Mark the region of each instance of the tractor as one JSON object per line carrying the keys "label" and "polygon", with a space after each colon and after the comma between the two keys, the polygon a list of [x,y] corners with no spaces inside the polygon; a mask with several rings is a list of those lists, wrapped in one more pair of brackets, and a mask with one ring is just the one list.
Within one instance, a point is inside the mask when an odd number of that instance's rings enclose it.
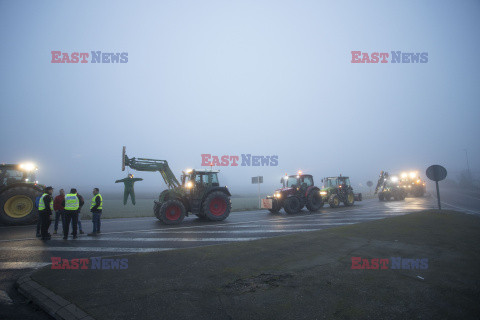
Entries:
{"label": "tractor", "polygon": [[338,208],[343,201],[345,206],[353,206],[355,201],[362,201],[362,193],[355,194],[352,187],[349,178],[341,175],[337,177],[327,177],[323,179],[322,178],[323,186],[320,193],[324,202],[328,202],[331,208]]}
{"label": "tractor", "polygon": [[154,215],[165,224],[169,225],[181,223],[185,217],[191,213],[196,215],[200,218],[212,221],[220,221],[225,219],[229,216],[231,209],[231,194],[227,187],[220,186],[218,178],[218,171],[214,170],[195,170],[191,169],[183,171],[181,177],[181,184],[175,177],[166,160],[161,160],[141,158],[129,158],[125,153],[125,147],[123,147],[122,158],[122,171],[124,171],[126,166],[138,171],[160,172],[161,175],[168,188],[160,193],[158,200],[154,202]]}
{"label": "tractor", "polygon": [[416,197],[423,197],[426,192],[426,182],[421,179],[417,171],[413,171],[409,173],[405,172],[401,173],[399,181],[399,186],[404,188],[407,193],[407,196]]}
{"label": "tractor", "polygon": [[38,184],[36,180],[35,173],[37,169],[33,164],[0,164],[0,222],[4,224],[13,225],[27,224],[35,222],[38,218],[37,211],[35,207],[35,203],[36,197],[42,193],[44,186]]}
{"label": "tractor", "polygon": [[378,194],[379,201],[389,201],[393,199],[397,201],[404,200],[407,195],[407,191],[399,185],[399,180],[397,176],[390,176],[388,172],[381,171],[377,184],[374,194]]}
{"label": "tractor", "polygon": [[298,172],[298,174],[283,177],[280,182],[283,186],[282,188],[276,190],[273,196],[267,196],[267,198],[262,200],[262,208],[266,208],[272,213],[278,213],[282,207],[285,211],[288,214],[298,213],[305,205],[310,212],[318,211],[324,205],[320,193],[320,189],[314,185],[313,175],[303,174],[302,172]]}

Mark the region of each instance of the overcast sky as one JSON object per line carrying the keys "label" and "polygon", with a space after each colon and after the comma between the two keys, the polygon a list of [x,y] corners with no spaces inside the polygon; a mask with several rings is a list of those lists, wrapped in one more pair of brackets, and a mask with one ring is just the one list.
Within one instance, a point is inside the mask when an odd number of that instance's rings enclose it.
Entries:
{"label": "overcast sky", "polygon": [[[126,175],[121,169],[121,147],[126,144],[128,156],[168,159],[175,174],[188,167],[200,168],[203,152],[219,156],[248,154],[264,156],[278,155],[278,167],[221,167],[221,180],[233,191],[255,189],[250,183],[250,177],[259,174],[265,176],[265,190],[277,186],[281,175],[299,170],[313,174],[318,181],[323,176],[342,174],[351,176],[354,184],[374,180],[382,169],[393,172],[405,169],[425,170],[430,164],[442,164],[453,174],[465,168],[465,152],[467,148],[472,169],[478,173],[480,156],[479,59],[480,1],[308,1],[88,1],[74,2],[52,1],[2,1],[0,5],[0,47],[1,162],[35,161],[39,168],[38,178],[42,183],[59,187],[86,186],[116,187],[113,181]],[[128,64],[51,64],[51,51],[74,52],[128,52]],[[351,64],[351,50],[365,52],[428,52],[428,63],[398,64]],[[134,173],[146,180],[137,187],[164,189],[159,173]]]}

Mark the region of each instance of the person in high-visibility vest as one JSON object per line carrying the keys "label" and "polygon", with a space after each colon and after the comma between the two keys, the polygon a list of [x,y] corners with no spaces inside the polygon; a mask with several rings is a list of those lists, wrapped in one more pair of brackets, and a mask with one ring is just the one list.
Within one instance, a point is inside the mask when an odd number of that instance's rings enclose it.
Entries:
{"label": "person in high-visibility vest", "polygon": [[68,237],[70,222],[72,223],[73,239],[77,239],[77,230],[78,216],[79,208],[83,205],[83,201],[77,196],[77,191],[74,187],[70,191],[70,193],[65,195],[65,198],[62,204],[64,206],[65,220],[64,235],[63,239],[66,240]]}
{"label": "person in high-visibility vest", "polygon": [[52,196],[53,192],[53,188],[50,186],[45,188],[44,194],[40,197],[38,206],[39,216],[41,220],[41,240],[51,240],[51,234],[47,232],[51,222],[50,216],[52,215],[53,207],[53,198]]}
{"label": "person in high-visibility vest", "polygon": [[100,232],[100,227],[101,223],[100,221],[101,215],[103,208],[103,198],[99,192],[99,188],[94,188],[93,191],[93,197],[91,201],[91,205],[90,210],[92,213],[92,217],[93,229],[92,233],[89,233],[88,236],[97,236]]}

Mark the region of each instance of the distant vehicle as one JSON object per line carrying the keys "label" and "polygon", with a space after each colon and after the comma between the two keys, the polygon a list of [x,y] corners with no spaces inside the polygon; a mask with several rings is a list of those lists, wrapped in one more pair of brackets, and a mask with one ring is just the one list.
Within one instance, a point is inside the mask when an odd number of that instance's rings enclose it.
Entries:
{"label": "distant vehicle", "polygon": [[211,170],[194,170],[190,169],[183,172],[181,176],[181,184],[175,177],[166,160],[162,160],[139,158],[129,158],[125,153],[125,146],[122,155],[122,171],[127,166],[135,170],[142,171],[159,172],[169,188],[160,193],[158,201],[154,201],[154,215],[161,221],[166,224],[180,224],[189,213],[195,214],[199,217],[214,221],[220,221],[225,219],[229,216],[231,209],[231,195],[227,187],[220,186],[217,174],[219,171]]}
{"label": "distant vehicle", "polygon": [[13,225],[29,224],[35,222],[38,217],[35,205],[35,198],[42,193],[44,186],[37,183],[35,173],[38,169],[32,164],[0,164],[0,222],[4,224]]}
{"label": "distant vehicle", "polygon": [[390,176],[388,172],[381,171],[377,184],[374,194],[378,194],[378,197],[380,201],[400,200],[404,200],[407,194],[405,188],[399,186],[399,178],[395,176]]}
{"label": "distant vehicle", "polygon": [[[303,174],[300,170],[297,175],[292,175],[283,177],[280,182],[284,186],[281,188],[276,190],[272,196],[267,196],[266,201],[262,201],[262,208],[267,208],[272,213],[278,213],[283,208],[289,214],[298,213],[305,205],[308,210],[313,212],[319,210],[323,205],[323,203],[319,188],[315,186],[313,176],[308,174]],[[265,202],[269,205],[264,205]]]}
{"label": "distant vehicle", "polygon": [[399,186],[405,189],[407,193],[407,196],[414,197],[421,197],[425,195],[426,191],[426,183],[420,177],[418,171],[413,171],[409,173],[406,172],[400,173]]}
{"label": "distant vehicle", "polygon": [[327,177],[322,179],[323,185],[320,194],[322,195],[323,203],[328,202],[330,207],[335,208],[339,207],[341,202],[346,206],[353,206],[355,201],[362,201],[362,193],[355,194],[352,187],[350,183],[349,177],[341,176],[341,175],[337,177]]}

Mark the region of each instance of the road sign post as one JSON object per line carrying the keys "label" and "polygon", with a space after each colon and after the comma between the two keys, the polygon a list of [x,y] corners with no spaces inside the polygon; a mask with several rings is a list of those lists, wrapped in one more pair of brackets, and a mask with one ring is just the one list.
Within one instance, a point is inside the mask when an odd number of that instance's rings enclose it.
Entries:
{"label": "road sign post", "polygon": [[251,178],[252,180],[252,184],[258,184],[258,198],[259,208],[261,207],[261,203],[260,190],[260,184],[263,183],[263,176],[256,176]]}
{"label": "road sign post", "polygon": [[441,210],[441,203],[438,182],[445,179],[447,175],[447,171],[443,166],[437,165],[433,165],[429,167],[428,167],[426,171],[426,174],[428,178],[436,183],[436,189],[438,204],[439,210]]}

